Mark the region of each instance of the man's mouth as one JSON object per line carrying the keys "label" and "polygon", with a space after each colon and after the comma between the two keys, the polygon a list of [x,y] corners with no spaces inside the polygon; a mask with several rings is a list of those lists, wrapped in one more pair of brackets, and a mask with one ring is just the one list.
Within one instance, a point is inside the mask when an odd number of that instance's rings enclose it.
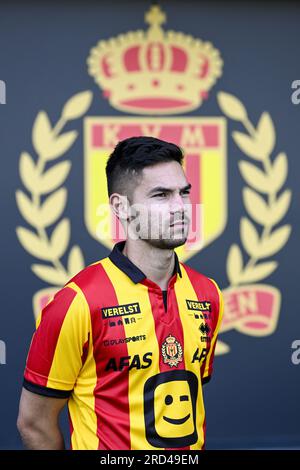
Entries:
{"label": "man's mouth", "polygon": [[169,225],[172,227],[175,226],[183,226],[187,223],[183,220],[179,220]]}

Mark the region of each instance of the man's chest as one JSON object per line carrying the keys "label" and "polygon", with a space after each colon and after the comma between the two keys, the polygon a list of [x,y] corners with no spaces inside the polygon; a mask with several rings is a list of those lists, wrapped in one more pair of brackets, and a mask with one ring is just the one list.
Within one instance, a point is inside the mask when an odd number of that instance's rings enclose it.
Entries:
{"label": "man's chest", "polygon": [[199,300],[195,298],[181,298],[179,303],[174,292],[170,291],[168,295],[168,307],[166,312],[162,293],[157,293],[152,299],[141,297],[126,298],[126,303],[115,303],[102,302],[95,313],[93,321],[93,352],[94,358],[104,372],[140,371],[151,368],[160,369],[164,368],[169,369],[197,367],[203,362],[209,351],[214,327],[214,314],[211,302],[207,299]]}

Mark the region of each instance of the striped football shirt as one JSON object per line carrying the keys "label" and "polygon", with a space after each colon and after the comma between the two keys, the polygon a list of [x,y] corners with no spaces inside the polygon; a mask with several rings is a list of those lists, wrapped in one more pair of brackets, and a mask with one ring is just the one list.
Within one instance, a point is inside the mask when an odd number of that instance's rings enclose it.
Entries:
{"label": "striped football shirt", "polygon": [[51,397],[68,398],[68,405],[72,449],[132,450],[181,449],[204,449],[206,424],[202,390],[202,385],[211,377],[217,336],[223,312],[223,302],[221,292],[214,281],[179,261],[175,252],[175,268],[165,293],[122,253],[125,242],[115,244],[109,256],[85,268],[69,281],[40,312],[27,358],[24,376],[24,387],[31,392]]}

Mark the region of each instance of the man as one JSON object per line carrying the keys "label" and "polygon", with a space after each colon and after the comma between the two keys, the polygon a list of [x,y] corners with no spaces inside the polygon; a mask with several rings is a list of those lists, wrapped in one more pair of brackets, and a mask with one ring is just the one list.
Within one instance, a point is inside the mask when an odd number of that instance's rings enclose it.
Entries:
{"label": "man", "polygon": [[18,427],[26,447],[33,449],[64,449],[64,441],[58,425],[58,415],[68,402],[72,449],[203,449],[205,439],[205,415],[201,385],[211,377],[214,352],[223,310],[222,296],[215,282],[179,261],[173,249],[187,242],[190,214],[190,186],[182,167],[183,154],[176,145],[150,137],[132,137],[119,143],[110,157],[106,168],[110,205],[126,231],[126,242],[117,242],[109,256],[85,268],[66,284],[43,309],[37,323],[27,360],[18,421]]}

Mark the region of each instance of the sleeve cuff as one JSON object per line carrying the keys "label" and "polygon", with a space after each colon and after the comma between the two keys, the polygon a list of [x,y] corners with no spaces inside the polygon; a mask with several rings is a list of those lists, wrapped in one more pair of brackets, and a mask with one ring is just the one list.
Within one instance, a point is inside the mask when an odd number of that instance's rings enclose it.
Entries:
{"label": "sleeve cuff", "polygon": [[71,395],[72,391],[73,390],[59,390],[39,385],[33,383],[24,378],[23,381],[23,387],[27,390],[33,393],[35,393],[44,396],[56,398],[67,398]]}
{"label": "sleeve cuff", "polygon": [[206,384],[207,383],[211,380],[211,375],[210,375],[206,377],[204,377],[201,379],[202,385]]}

